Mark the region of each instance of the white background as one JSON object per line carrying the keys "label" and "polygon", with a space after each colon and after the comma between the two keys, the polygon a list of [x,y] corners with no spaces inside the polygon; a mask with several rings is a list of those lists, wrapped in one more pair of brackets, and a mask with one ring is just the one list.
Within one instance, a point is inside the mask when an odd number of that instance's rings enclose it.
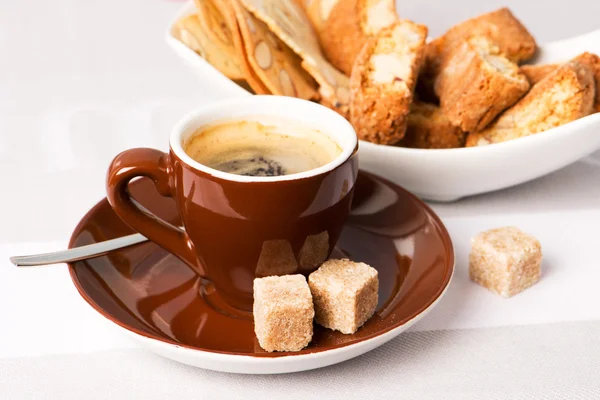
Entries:
{"label": "white background", "polygon": [[[517,187],[448,204],[432,204],[450,230],[457,252],[457,272],[447,295],[433,312],[410,331],[382,348],[357,359],[318,371],[275,377],[245,377],[195,370],[140,351],[78,297],[64,265],[19,271],[8,263],[8,255],[63,249],[75,224],[104,194],[104,173],[112,157],[125,148],[145,146],[165,149],[170,126],[186,111],[219,98],[218,93],[206,93],[200,80],[163,44],[164,29],[182,2],[160,0],[95,1],[63,0],[31,2],[0,0],[0,177],[2,181],[0,222],[0,399],[183,398],[306,398],[319,393],[336,398],[506,398],[600,398],[600,292],[597,288],[600,277],[600,234],[600,152],[542,179]],[[399,15],[429,25],[433,37],[460,20],[507,4],[542,43],[600,28],[600,2],[591,0],[553,1],[411,1],[398,4]],[[467,280],[466,260],[470,237],[484,229],[512,223],[539,237],[544,250],[543,277],[537,285],[512,299],[504,300]]]}

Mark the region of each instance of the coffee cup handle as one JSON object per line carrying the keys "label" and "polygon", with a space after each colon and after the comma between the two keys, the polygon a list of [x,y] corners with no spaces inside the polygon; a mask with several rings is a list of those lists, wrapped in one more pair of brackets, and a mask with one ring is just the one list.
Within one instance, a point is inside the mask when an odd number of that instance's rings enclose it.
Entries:
{"label": "coffee cup handle", "polygon": [[147,238],[175,255],[204,277],[205,273],[198,260],[194,247],[185,231],[163,220],[151,213],[132,198],[128,190],[128,185],[131,180],[137,177],[149,177],[154,183],[156,188],[161,195],[167,197],[174,197],[174,184],[173,169],[169,155],[158,150],[146,148],[135,148],[123,152],[116,156],[109,168],[107,173],[106,188],[108,201],[117,215],[129,226]]}

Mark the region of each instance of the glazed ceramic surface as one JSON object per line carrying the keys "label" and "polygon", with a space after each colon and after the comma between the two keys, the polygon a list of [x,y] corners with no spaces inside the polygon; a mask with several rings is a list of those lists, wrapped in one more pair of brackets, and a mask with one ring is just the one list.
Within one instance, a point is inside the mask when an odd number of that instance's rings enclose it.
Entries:
{"label": "glazed ceramic surface", "polygon": [[[232,305],[231,314],[237,310],[249,311],[252,307],[252,284],[255,277],[296,273],[309,274],[327,259],[337,241],[349,211],[358,170],[357,138],[354,129],[346,120],[331,110],[315,103],[288,97],[252,96],[213,104],[186,116],[173,128],[170,139],[170,152],[166,154],[158,150],[143,148],[126,150],[114,159],[107,174],[107,198],[117,214],[131,227],[184,261],[198,275],[214,283],[225,308]],[[202,127],[226,121],[252,119],[267,124],[279,119],[284,132],[287,124],[296,124],[320,131],[339,146],[340,154],[328,163],[305,172],[271,177],[236,175],[212,169],[197,162],[184,152],[183,144]],[[131,200],[128,184],[132,179],[142,176],[152,178],[161,195],[174,198],[184,229],[166,223]]]}
{"label": "glazed ceramic surface", "polygon": [[[417,198],[390,182],[362,171],[358,176],[352,208],[332,257],[344,257],[368,263],[378,270],[380,282],[379,302],[376,313],[355,335],[345,335],[316,326],[313,340],[307,348],[297,353],[267,353],[260,348],[254,334],[251,316],[231,316],[223,313],[211,283],[202,279],[178,258],[151,242],[134,246],[97,258],[70,264],[70,270],[73,281],[83,298],[98,312],[133,336],[143,346],[166,357],[191,365],[221,371],[243,373],[283,373],[317,368],[347,360],[379,346],[399,334],[421,318],[438,302],[448,286],[454,269],[454,253],[449,235],[438,217]],[[84,217],[73,233],[70,247],[94,243],[132,233],[132,229],[123,223],[104,199]],[[141,205],[173,225],[181,223],[174,200],[158,195],[152,182],[144,178],[131,184],[131,194]]]}

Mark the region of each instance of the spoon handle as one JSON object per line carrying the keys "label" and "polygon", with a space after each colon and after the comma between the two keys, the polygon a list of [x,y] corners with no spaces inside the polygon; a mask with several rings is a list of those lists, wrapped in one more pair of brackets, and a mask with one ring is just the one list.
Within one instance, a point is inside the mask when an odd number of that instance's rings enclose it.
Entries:
{"label": "spoon handle", "polygon": [[126,247],[149,240],[149,239],[138,233],[97,243],[74,248],[66,250],[36,255],[20,256],[16,256],[9,258],[14,265],[21,267],[47,265],[61,263],[65,263],[88,259],[104,255],[114,250]]}

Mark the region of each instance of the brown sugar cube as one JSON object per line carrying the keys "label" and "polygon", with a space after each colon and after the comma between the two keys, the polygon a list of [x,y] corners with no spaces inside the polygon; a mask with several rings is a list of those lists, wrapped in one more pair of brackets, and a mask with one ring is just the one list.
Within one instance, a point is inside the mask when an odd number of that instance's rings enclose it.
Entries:
{"label": "brown sugar cube", "polygon": [[466,143],[467,147],[485,145],[502,142],[538,133],[567,123],[587,115],[593,112],[595,89],[595,84],[593,74],[590,68],[576,58],[562,66],[533,86],[529,93],[516,104],[501,115],[496,121],[483,131],[475,133],[469,133]]}
{"label": "brown sugar cube", "polygon": [[331,8],[322,6],[332,2],[320,1],[322,11],[328,14],[319,31],[319,39],[327,59],[337,68],[347,75],[351,74],[354,62],[369,37],[376,34],[382,29],[394,23],[398,18],[396,13],[394,0],[340,0]]}
{"label": "brown sugar cube", "polygon": [[413,102],[410,113],[409,112],[407,128],[405,136],[398,144],[398,146],[414,148],[435,149],[464,147],[465,139],[466,134],[460,128],[453,126],[439,107],[433,104],[420,102]]}
{"label": "brown sugar cube", "polygon": [[288,275],[284,276],[274,276],[254,279],[254,300],[253,309],[255,334],[261,347],[268,352],[279,351],[299,351],[308,345],[312,338],[314,311],[311,293],[304,276],[300,275]]}
{"label": "brown sugar cube", "polygon": [[350,120],[360,139],[381,144],[395,144],[403,137],[406,129],[407,118],[413,98],[413,94],[422,61],[427,33],[427,27],[403,19],[382,30],[365,44],[355,63],[350,80]]}
{"label": "brown sugar cube", "polygon": [[472,239],[471,243],[472,247],[469,262],[469,273],[471,280],[504,297],[510,297],[517,294],[536,283],[540,279],[542,254],[540,242],[534,237],[521,231],[515,227],[503,227],[482,232]]}
{"label": "brown sugar cube", "polygon": [[435,83],[435,90],[440,100],[440,105],[444,113],[452,123],[467,132],[475,132],[482,129],[495,119],[498,114],[518,101],[530,88],[529,80],[519,71],[518,66],[500,54],[497,47],[483,37],[473,37],[456,48],[442,60],[441,70]]}
{"label": "brown sugar cube", "polygon": [[316,271],[309,275],[308,282],[313,298],[315,310],[315,321],[322,326],[333,330],[337,330],[345,334],[351,334],[355,332],[374,314],[378,301],[378,271],[364,263],[356,263],[345,259],[340,260],[330,260],[326,262]]}

